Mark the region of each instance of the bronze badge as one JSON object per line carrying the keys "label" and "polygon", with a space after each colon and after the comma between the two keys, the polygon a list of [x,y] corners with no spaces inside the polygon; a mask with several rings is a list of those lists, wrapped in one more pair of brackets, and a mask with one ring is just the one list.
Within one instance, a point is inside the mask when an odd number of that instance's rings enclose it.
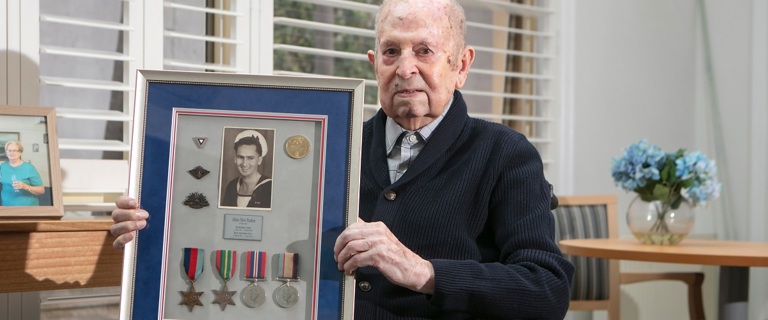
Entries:
{"label": "bronze badge", "polygon": [[202,193],[196,192],[191,192],[186,198],[183,203],[183,204],[188,206],[194,209],[198,209],[209,206],[209,204],[206,198]]}
{"label": "bronze badge", "polygon": [[190,170],[188,170],[188,173],[192,175],[194,177],[199,180],[211,172],[205,169],[201,166],[198,166]]}

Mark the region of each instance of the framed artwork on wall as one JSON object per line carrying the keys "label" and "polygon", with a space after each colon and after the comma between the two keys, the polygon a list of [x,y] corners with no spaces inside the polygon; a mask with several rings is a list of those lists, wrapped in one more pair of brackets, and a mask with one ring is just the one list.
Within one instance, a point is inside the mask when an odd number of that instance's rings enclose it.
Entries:
{"label": "framed artwork on wall", "polygon": [[8,161],[8,159],[5,150],[5,146],[6,142],[11,141],[19,141],[19,133],[17,132],[0,132],[0,161]]}
{"label": "framed artwork on wall", "polygon": [[0,106],[0,133],[0,218],[42,218],[46,219],[59,218],[63,215],[63,209],[58,144],[56,137],[56,117],[54,108],[31,106]]}
{"label": "framed artwork on wall", "polygon": [[353,319],[354,277],[339,272],[333,257],[333,248],[337,235],[357,218],[364,81],[355,79],[329,79],[167,71],[140,70],[137,75],[136,97],[130,166],[129,193],[152,217],[125,250],[121,319],[242,319],[249,318],[306,320]]}

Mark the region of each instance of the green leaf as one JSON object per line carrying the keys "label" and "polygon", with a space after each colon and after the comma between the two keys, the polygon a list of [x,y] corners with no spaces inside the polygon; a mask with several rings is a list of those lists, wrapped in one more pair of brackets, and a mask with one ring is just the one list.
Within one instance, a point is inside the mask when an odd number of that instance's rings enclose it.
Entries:
{"label": "green leaf", "polygon": [[674,161],[670,161],[666,168],[666,169],[670,169],[668,171],[668,176],[667,181],[671,183],[673,183],[677,180],[676,177],[676,170],[677,166],[675,162]]}
{"label": "green leaf", "polygon": [[662,181],[668,181],[669,179],[668,177],[670,169],[670,168],[668,160],[661,172],[661,177]]}
{"label": "green leaf", "polygon": [[657,199],[664,202],[669,202],[670,191],[669,187],[666,186],[662,184],[658,184],[654,187],[653,192],[653,196]]}

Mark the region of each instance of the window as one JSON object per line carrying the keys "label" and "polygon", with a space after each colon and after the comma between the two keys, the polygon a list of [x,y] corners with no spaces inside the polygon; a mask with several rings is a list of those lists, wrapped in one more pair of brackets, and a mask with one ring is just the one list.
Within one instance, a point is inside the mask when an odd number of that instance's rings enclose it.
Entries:
{"label": "window", "polygon": [[[550,1],[516,0],[512,2],[497,0],[461,0],[467,15],[467,42],[476,49],[476,58],[465,87],[461,90],[470,108],[471,115],[491,121],[501,122],[526,135],[541,153],[549,181],[557,178],[556,156],[558,106],[555,97],[555,76],[558,67],[555,50],[556,35],[552,32],[554,10]],[[366,109],[371,116],[379,108],[375,76],[366,55],[367,50],[374,48],[374,18],[381,0],[274,0],[274,74],[284,75],[356,77],[366,79]]]}
{"label": "window", "polygon": [[[370,116],[379,109],[375,78],[365,53],[374,46],[373,19],[381,0],[172,0],[158,1],[44,0],[33,1],[11,0],[5,10],[6,17],[39,16],[39,21],[9,19],[4,34],[9,50],[18,50],[31,61],[22,64],[21,73],[10,67],[16,62],[13,54],[1,67],[10,79],[33,74],[40,79],[23,80],[24,93],[15,95],[14,81],[7,81],[3,87],[10,97],[24,96],[10,102],[57,107],[62,168],[89,169],[102,166],[111,179],[74,181],[65,179],[65,194],[80,194],[82,188],[121,194],[125,189],[131,122],[136,68],[289,75],[354,77],[366,79],[366,108]],[[476,48],[477,56],[463,92],[473,116],[504,123],[525,134],[541,153],[549,181],[558,181],[559,107],[556,75],[559,71],[554,20],[558,0],[460,0],[467,13],[468,43]],[[94,202],[105,210],[111,206],[110,199],[91,199],[86,197],[70,203],[69,210]],[[107,164],[103,159],[113,159],[120,162]]]}

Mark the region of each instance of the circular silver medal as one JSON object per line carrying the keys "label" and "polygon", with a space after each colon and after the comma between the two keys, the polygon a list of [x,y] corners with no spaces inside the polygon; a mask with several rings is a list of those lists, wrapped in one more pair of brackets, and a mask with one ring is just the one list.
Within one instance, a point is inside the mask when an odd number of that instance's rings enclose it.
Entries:
{"label": "circular silver medal", "polygon": [[255,308],[261,306],[265,301],[265,292],[263,288],[257,285],[252,283],[244,288],[241,292],[241,299],[244,305],[251,308]]}
{"label": "circular silver medal", "polygon": [[274,295],[275,301],[277,305],[283,308],[287,308],[292,306],[297,303],[299,298],[299,294],[298,290],[294,287],[289,285],[282,285],[275,290]]}

